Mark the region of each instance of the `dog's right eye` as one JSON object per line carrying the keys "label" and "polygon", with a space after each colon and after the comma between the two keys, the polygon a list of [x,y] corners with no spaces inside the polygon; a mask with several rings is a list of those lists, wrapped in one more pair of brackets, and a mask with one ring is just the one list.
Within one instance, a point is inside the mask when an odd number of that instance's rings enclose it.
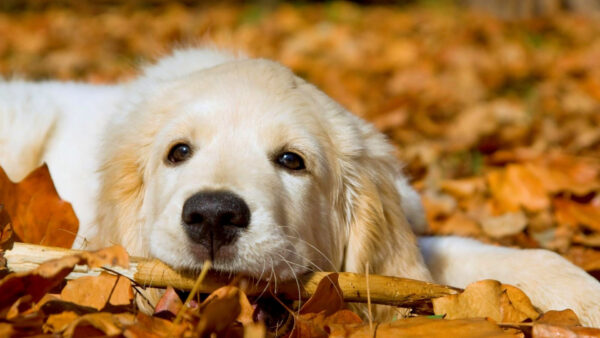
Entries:
{"label": "dog's right eye", "polygon": [[182,162],[188,159],[192,155],[192,151],[190,146],[184,143],[179,143],[175,145],[169,150],[169,152],[167,158],[168,162],[175,164]]}

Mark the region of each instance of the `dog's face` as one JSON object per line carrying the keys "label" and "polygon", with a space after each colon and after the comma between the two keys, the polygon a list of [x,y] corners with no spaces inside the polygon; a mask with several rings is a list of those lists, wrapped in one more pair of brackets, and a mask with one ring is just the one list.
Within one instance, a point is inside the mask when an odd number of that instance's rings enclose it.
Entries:
{"label": "dog's face", "polygon": [[331,243],[336,231],[332,225],[330,208],[334,198],[332,168],[338,164],[331,161],[334,147],[315,100],[298,88],[299,80],[283,67],[266,61],[253,60],[193,73],[185,77],[158,85],[157,96],[150,98],[144,108],[153,111],[146,115],[158,125],[148,149],[144,173],[143,222],[139,235],[146,239],[150,254],[177,268],[196,269],[209,258],[217,270],[243,272],[256,276],[268,277],[274,273],[285,280],[310,269],[339,269],[341,259]]}
{"label": "dog's face", "polygon": [[144,80],[133,89],[140,92],[124,110],[128,111],[109,133],[98,212],[102,235],[124,245],[135,255],[153,256],[176,268],[197,270],[209,258],[217,270],[243,273],[262,278],[290,279],[309,270],[361,270],[368,259],[374,265],[395,264],[388,254],[400,237],[412,257],[402,257],[414,262],[416,248],[400,206],[400,197],[395,186],[396,170],[390,146],[373,128],[347,112],[325,95],[278,64],[263,60],[246,60],[227,63],[172,79],[155,82]]}

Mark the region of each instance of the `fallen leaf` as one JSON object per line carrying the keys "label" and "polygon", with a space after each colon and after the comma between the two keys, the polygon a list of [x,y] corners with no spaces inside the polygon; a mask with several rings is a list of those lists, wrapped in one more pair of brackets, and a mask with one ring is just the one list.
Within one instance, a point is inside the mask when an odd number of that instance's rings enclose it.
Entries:
{"label": "fallen leaf", "polygon": [[171,321],[156,317],[146,315],[140,312],[135,318],[135,322],[131,325],[126,327],[125,331],[123,332],[123,336],[130,338],[163,337],[178,337],[182,335],[187,326],[185,323],[177,325]]}
{"label": "fallen leaf", "polygon": [[481,317],[490,318],[498,322],[503,322],[518,323],[528,319],[536,320],[539,315],[538,312],[534,309],[528,297],[521,291],[514,287],[502,284],[497,281],[491,280],[485,280],[469,284],[463,293],[456,295],[451,295],[438,298],[433,300],[434,313],[437,315],[446,315],[446,319],[452,319],[475,318]]}
{"label": "fallen leaf", "polygon": [[114,336],[121,334],[125,328],[134,324],[135,320],[135,315],[128,313],[113,314],[105,312],[96,313],[84,315],[71,322],[62,335],[65,337],[79,337],[99,335]]}
{"label": "fallen leaf", "polygon": [[492,237],[497,238],[513,235],[522,232],[526,228],[528,220],[524,213],[521,210],[516,212],[510,212],[495,216],[487,216],[481,220],[481,227],[486,234]]}
{"label": "fallen leaf", "polygon": [[10,181],[4,171],[0,167],[0,203],[4,205],[8,214],[12,220],[12,226],[17,237],[22,241],[28,243],[70,248],[73,243],[78,230],[78,220],[70,204],[60,199],[52,182],[48,168],[44,165],[31,173],[23,180],[16,184]]}
{"label": "fallen leaf", "polygon": [[58,314],[54,314],[49,316],[45,323],[43,327],[44,332],[51,333],[58,333],[62,332],[73,322],[79,317],[75,312],[67,311]]}
{"label": "fallen leaf", "polygon": [[[11,249],[13,244],[15,240],[14,232],[11,221],[10,217],[1,203],[0,206],[0,248],[3,250],[7,250]],[[2,267],[6,264],[1,264]]]}
{"label": "fallen leaf", "polygon": [[156,305],[154,311],[155,315],[159,314],[163,315],[168,314],[174,318],[177,314],[183,305],[183,303],[179,296],[171,286],[169,286],[164,293]]}
{"label": "fallen leaf", "polygon": [[520,165],[512,164],[501,170],[493,171],[487,174],[487,178],[490,191],[500,212],[518,212],[522,206],[529,211],[541,211],[549,207],[550,201],[548,193],[543,184],[535,174],[530,171],[526,166]]}
{"label": "fallen leaf", "polygon": [[303,305],[299,311],[299,315],[311,313],[323,313],[326,317],[344,308],[344,304],[341,289],[338,283],[338,274],[332,273],[323,278],[319,283],[314,293],[308,301]]}
{"label": "fallen leaf", "polygon": [[220,334],[225,332],[229,326],[233,325],[236,321],[247,324],[252,322],[252,316],[253,310],[245,294],[239,288],[231,286],[225,286],[216,290],[207,297],[200,305],[198,309],[198,315],[200,319],[195,329],[195,334],[202,336],[212,333]]}
{"label": "fallen leaf", "polygon": [[565,326],[553,325],[542,323],[534,323],[532,331],[532,338],[569,337],[600,337],[600,329],[584,327],[572,326]]}
{"label": "fallen leaf", "polygon": [[87,276],[68,281],[66,285],[61,292],[61,296],[64,301],[71,302],[84,306],[90,307],[101,310],[109,304],[114,306],[125,305],[130,305],[133,298],[133,290],[131,286],[131,282],[126,278],[121,276],[106,273],[102,273],[98,276]]}
{"label": "fallen leaf", "polygon": [[129,260],[127,253],[121,246],[114,246],[94,252],[85,252],[48,261],[42,264],[32,271],[10,274],[0,281],[0,310],[10,307],[16,300],[25,295],[31,295],[32,301],[37,302],[49,291],[60,283],[73,269],[77,265],[87,265],[91,267],[99,267],[105,265],[119,265],[127,268]]}
{"label": "fallen leaf", "polygon": [[600,270],[600,251],[589,248],[578,246],[571,246],[568,250],[564,255],[565,259],[566,258],[576,265],[580,267],[586,271]]}
{"label": "fallen leaf", "polygon": [[600,232],[600,204],[582,204],[570,200],[559,198],[553,200],[553,208],[554,206],[556,220],[560,223],[575,227],[582,225],[587,227],[595,231]]}
{"label": "fallen leaf", "polygon": [[582,326],[576,314],[570,309],[566,309],[561,311],[551,310],[546,312],[542,314],[540,318],[536,320],[536,323],[543,323],[552,325],[569,326]]}
{"label": "fallen leaf", "polygon": [[416,317],[397,320],[389,323],[382,323],[376,326],[375,332],[371,331],[368,324],[356,325],[330,325],[330,337],[403,337],[459,337],[463,338],[490,337],[522,337],[521,335],[517,335],[506,332],[491,321],[482,319],[458,319],[452,320],[422,317]]}

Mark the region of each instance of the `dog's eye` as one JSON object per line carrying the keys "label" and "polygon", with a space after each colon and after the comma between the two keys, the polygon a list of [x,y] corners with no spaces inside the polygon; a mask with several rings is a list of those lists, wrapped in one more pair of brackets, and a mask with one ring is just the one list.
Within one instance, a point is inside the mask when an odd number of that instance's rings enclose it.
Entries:
{"label": "dog's eye", "polygon": [[191,147],[188,145],[184,143],[178,143],[171,148],[168,154],[167,159],[170,163],[175,164],[186,160],[191,156],[192,152]]}
{"label": "dog's eye", "polygon": [[305,166],[304,161],[301,156],[295,153],[291,152],[286,152],[282,154],[277,158],[277,163],[282,166],[288,169],[293,170],[300,170],[305,169]]}

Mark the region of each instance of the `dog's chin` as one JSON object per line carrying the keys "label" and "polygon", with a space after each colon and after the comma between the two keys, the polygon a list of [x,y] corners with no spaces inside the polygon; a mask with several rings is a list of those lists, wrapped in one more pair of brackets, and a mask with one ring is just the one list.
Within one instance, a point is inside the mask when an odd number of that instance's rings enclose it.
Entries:
{"label": "dog's chin", "polygon": [[277,254],[264,253],[261,260],[250,261],[242,254],[240,254],[240,250],[236,243],[220,247],[211,257],[211,251],[204,246],[189,241],[176,246],[178,250],[171,250],[164,246],[154,246],[151,255],[156,258],[164,262],[176,270],[190,272],[197,272],[201,270],[205,261],[210,260],[212,269],[216,271],[233,275],[242,275],[251,277],[257,279],[283,281],[292,280],[309,271],[309,268],[304,266],[298,262],[294,262],[290,259]]}

